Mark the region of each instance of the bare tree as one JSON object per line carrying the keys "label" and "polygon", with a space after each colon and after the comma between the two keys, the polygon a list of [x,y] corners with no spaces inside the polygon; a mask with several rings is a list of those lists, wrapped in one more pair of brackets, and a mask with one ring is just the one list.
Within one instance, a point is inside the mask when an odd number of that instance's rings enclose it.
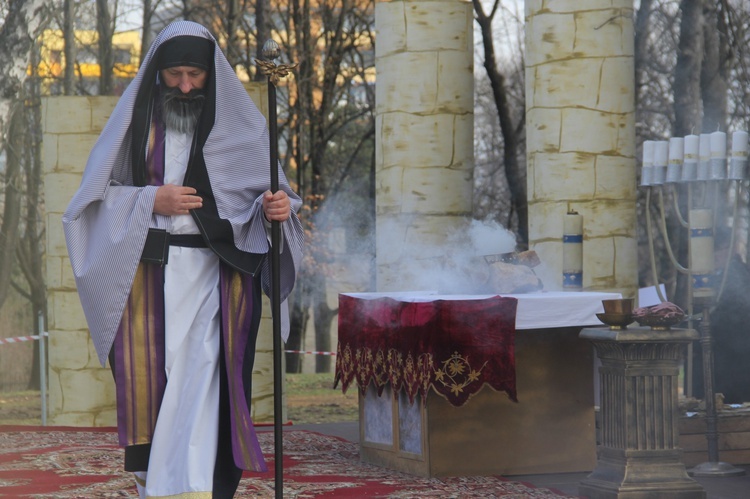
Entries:
{"label": "bare tree", "polygon": [[15,260],[15,254],[19,238],[19,225],[21,217],[21,208],[23,201],[23,180],[22,173],[24,118],[22,102],[16,101],[11,116],[7,143],[5,143],[6,159],[4,194],[4,206],[2,224],[0,231],[0,307],[5,301],[9,292]]}
{"label": "bare tree", "polygon": [[674,123],[672,132],[674,136],[681,137],[694,133],[699,130],[701,110],[700,102],[701,88],[701,75],[703,60],[703,0],[682,0],[680,7],[681,12],[680,33],[673,87],[674,97]]}
{"label": "bare tree", "polygon": [[114,87],[113,80],[114,54],[112,41],[114,32],[114,17],[110,11],[108,0],[96,0],[96,22],[98,37],[98,59],[100,71],[99,84],[99,95],[111,95]]}
{"label": "bare tree", "polygon": [[140,62],[142,62],[151,45],[153,36],[153,20],[156,10],[161,4],[161,0],[151,1],[153,0],[142,0],[142,22],[141,37]]}
{"label": "bare tree", "polygon": [[635,94],[637,103],[640,99],[641,88],[645,85],[646,71],[645,63],[648,59],[648,36],[650,32],[651,18],[651,11],[654,0],[641,0],[635,19],[634,53],[635,67],[635,81],[636,85]]}
{"label": "bare tree", "polygon": [[[314,325],[316,349],[326,351],[331,349],[330,327],[338,311],[329,305],[326,292],[331,270],[331,257],[325,236],[330,230],[331,218],[326,216],[324,206],[334,202],[334,195],[351,187],[350,179],[363,177],[369,179],[374,157],[365,144],[374,142],[374,92],[368,73],[374,68],[374,5],[373,1],[331,0],[312,5],[308,0],[291,0],[290,16],[278,15],[287,24],[276,28],[282,40],[284,50],[291,61],[300,63],[289,89],[291,102],[289,127],[300,134],[287,135],[288,160],[296,160],[298,187],[306,202],[305,222],[311,237],[307,250],[309,257],[304,263],[291,318],[294,334],[299,335],[304,331],[306,318],[311,317]],[[370,188],[362,184],[362,190],[356,198],[361,208],[357,213],[370,214],[373,201]],[[330,370],[330,357],[316,357],[316,371],[323,372]],[[369,260],[365,253],[358,256],[364,263]],[[302,342],[299,336],[291,338],[297,345]],[[356,175],[351,175],[352,168],[359,168]],[[354,137],[344,138],[355,129]],[[309,303],[311,315],[306,310]]]}
{"label": "bare tree", "polygon": [[703,25],[705,42],[704,49],[705,55],[701,70],[701,85],[703,105],[703,132],[709,132],[720,130],[726,130],[728,114],[728,76],[731,60],[731,53],[728,41],[728,32],[724,8],[725,2],[707,1],[703,3],[705,21]]}
{"label": "bare tree", "polygon": [[49,10],[56,5],[48,0],[10,0],[7,4],[7,13],[3,24],[0,28],[0,130],[4,133],[9,115],[13,106],[13,101],[25,79],[30,50],[33,44],[33,40],[47,21]]}
{"label": "bare tree", "polygon": [[[682,0],[680,7],[679,37],[677,43],[677,54],[672,87],[673,95],[674,118],[671,136],[682,137],[700,130],[701,112],[700,96],[701,92],[700,77],[703,60],[703,0]],[[666,219],[667,236],[678,261],[686,265],[688,256],[687,231],[682,225],[679,217],[671,216]],[[688,304],[688,281],[685,275],[678,272],[673,266],[669,266],[670,296],[673,301],[684,306]],[[686,215],[689,208],[687,201],[687,187],[674,185],[674,190],[663,193],[668,201],[676,201],[681,213]]]}
{"label": "bare tree", "polygon": [[[525,170],[519,162],[519,145],[517,124],[514,122],[512,110],[508,100],[505,75],[498,68],[494,46],[493,20],[501,5],[500,0],[495,0],[489,14],[485,13],[481,0],[472,0],[476,17],[482,36],[482,43],[484,51],[484,66],[489,79],[503,139],[503,165],[510,193],[512,212],[517,216],[517,243],[520,248],[528,248],[528,206]],[[510,222],[504,226],[511,227]]]}
{"label": "bare tree", "polygon": [[[44,277],[45,233],[42,210],[44,205],[41,187],[43,184],[41,151],[42,135],[40,86],[37,71],[33,69],[31,77],[27,81],[24,94],[24,150],[23,161],[25,184],[25,207],[23,219],[23,229],[16,252],[20,269],[25,280],[25,286],[13,285],[17,292],[29,301],[34,317],[42,316],[46,318],[46,282]],[[29,389],[38,389],[40,384],[39,375],[39,342],[35,342]],[[31,68],[38,68],[39,57],[38,45],[31,53]],[[37,335],[42,334],[42,325],[35,321],[34,328]],[[43,338],[39,341],[47,341]]]}
{"label": "bare tree", "polygon": [[50,8],[56,5],[44,0],[12,0],[8,3],[5,19],[0,31],[0,148],[5,149],[8,157],[4,187],[4,208],[3,217],[0,227],[0,307],[5,302],[10,285],[15,256],[22,199],[21,191],[20,162],[17,167],[11,165],[23,149],[22,143],[13,143],[7,148],[4,139],[10,120],[21,120],[17,98],[24,82],[29,61],[29,54],[34,40],[47,21]]}
{"label": "bare tree", "polygon": [[75,82],[75,63],[76,55],[75,32],[75,0],[64,0],[63,9],[63,24],[62,28],[64,43],[64,55],[65,63],[63,77],[63,87],[64,95],[73,95]]}
{"label": "bare tree", "polygon": [[[256,53],[255,58],[261,60],[263,59],[262,49],[266,40],[270,39],[271,33],[271,28],[269,18],[270,7],[269,4],[269,0],[255,0],[255,13],[256,37]],[[255,81],[262,81],[266,77],[259,71],[255,71]],[[246,37],[245,43],[250,47],[250,40]]]}

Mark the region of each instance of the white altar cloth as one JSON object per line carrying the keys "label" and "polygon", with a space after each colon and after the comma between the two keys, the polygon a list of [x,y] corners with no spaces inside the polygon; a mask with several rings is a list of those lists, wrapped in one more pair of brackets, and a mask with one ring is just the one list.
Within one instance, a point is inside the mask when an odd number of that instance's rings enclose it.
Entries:
{"label": "white altar cloth", "polygon": [[[581,326],[599,326],[603,324],[595,315],[603,312],[602,300],[623,298],[620,293],[606,292],[586,292],[542,291],[533,293],[517,294],[502,294],[498,296],[518,298],[518,303],[516,317],[516,330],[525,330]],[[404,291],[402,292],[345,293],[345,295],[360,299],[390,298],[397,301],[414,302],[441,300],[464,300],[485,299],[496,295],[485,294],[479,295],[451,295],[428,291]]]}

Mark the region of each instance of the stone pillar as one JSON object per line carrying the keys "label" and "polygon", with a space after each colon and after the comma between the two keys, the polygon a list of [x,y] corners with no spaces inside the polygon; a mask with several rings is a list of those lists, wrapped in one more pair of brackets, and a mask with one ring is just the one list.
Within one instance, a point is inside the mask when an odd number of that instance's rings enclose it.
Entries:
{"label": "stone pillar", "polygon": [[544,265],[536,269],[547,289],[560,289],[562,282],[562,238],[563,218],[570,209],[583,215],[583,289],[603,289],[622,292],[626,296],[633,296],[637,288],[635,127],[633,1],[629,0],[526,0],[526,109],[528,194],[530,247],[538,253]]}
{"label": "stone pillar", "polygon": [[376,97],[377,267],[379,291],[411,289],[418,285],[418,274],[431,266],[430,262],[441,257],[447,238],[457,231],[465,228],[472,213],[473,129],[473,12],[471,3],[463,0],[378,1],[375,10],[378,39],[376,46],[377,93]]}
{"label": "stone pillar", "polygon": [[[89,153],[117,102],[117,97],[51,97],[43,99],[43,151],[47,246],[46,271],[48,294],[49,372],[49,385],[48,422],[52,425],[83,426],[116,426],[116,403],[114,385],[109,367],[101,367],[91,341],[68,258],[61,220],[63,212],[78,187]],[[262,317],[257,346],[253,380],[252,418],[257,421],[271,421],[273,417],[273,356],[272,327],[269,301],[264,297]],[[267,110],[265,84],[252,84],[249,89],[250,95],[267,117]]]}
{"label": "stone pillar", "polygon": [[659,497],[705,499],[705,491],[696,481],[689,477],[682,461],[682,452],[678,445],[679,432],[678,377],[687,345],[698,338],[698,332],[688,329],[666,330],[653,330],[646,328],[628,329],[585,329],[579,337],[592,341],[602,364],[600,368],[600,402],[601,433],[597,456],[598,461],[596,469],[580,483],[579,494],[592,499],[632,497],[636,498]]}
{"label": "stone pillar", "polygon": [[42,108],[44,187],[47,246],[46,269],[48,297],[49,378],[48,423],[52,425],[85,426],[112,426],[116,424],[116,408],[114,388],[110,369],[101,367],[89,335],[69,261],[61,221],[63,212],[80,183],[82,173],[89,153],[117,102],[114,97],[57,97],[43,99]]}

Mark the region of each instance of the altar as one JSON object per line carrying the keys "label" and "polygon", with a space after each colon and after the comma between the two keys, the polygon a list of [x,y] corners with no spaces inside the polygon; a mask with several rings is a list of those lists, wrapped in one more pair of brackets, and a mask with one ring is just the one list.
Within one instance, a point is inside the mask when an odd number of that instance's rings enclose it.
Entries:
{"label": "altar", "polygon": [[542,292],[513,295],[448,295],[405,293],[347,293],[339,296],[339,338],[335,376],[344,391],[356,382],[359,390],[360,456],[363,461],[421,476],[558,473],[592,471],[596,464],[593,353],[592,345],[578,338],[581,327],[602,325],[595,315],[603,310],[601,300],[621,297],[618,293],[586,292]]}

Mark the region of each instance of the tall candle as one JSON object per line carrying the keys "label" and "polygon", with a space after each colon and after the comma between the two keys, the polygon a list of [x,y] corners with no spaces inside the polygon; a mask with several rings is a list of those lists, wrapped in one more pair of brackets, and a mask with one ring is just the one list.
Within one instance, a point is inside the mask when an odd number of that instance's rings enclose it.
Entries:
{"label": "tall candle", "polygon": [[683,165],[681,179],[683,181],[694,181],[697,177],[697,169],[699,157],[699,137],[696,135],[687,135],[684,140],[684,150]]}
{"label": "tall candle", "polygon": [[689,211],[690,245],[690,264],[694,297],[707,297],[713,295],[714,252],[713,219],[713,211],[709,209],[694,209]]}
{"label": "tall candle", "polygon": [[711,149],[710,134],[701,134],[699,140],[699,160],[697,172],[697,180],[708,180],[709,176],[711,153]]}
{"label": "tall candle", "polygon": [[747,156],[748,150],[748,133],[744,131],[734,131],[732,137],[732,154],[739,153],[744,153],[745,156]]}
{"label": "tall candle", "polygon": [[668,160],[668,141],[656,141],[654,151],[654,160],[652,182],[653,185],[659,185],[664,183],[666,179],[666,172]]}
{"label": "tall candle", "polygon": [[712,180],[718,180],[726,178],[727,174],[726,169],[727,162],[726,149],[726,133],[718,131],[710,134],[710,153],[711,157],[710,162],[709,178]]}
{"label": "tall candle", "polygon": [[726,158],[726,133],[719,131],[710,134],[710,149],[712,158],[717,157],[722,158]]}
{"label": "tall candle", "polygon": [[582,249],[583,235],[583,217],[575,211],[568,211],[564,217],[563,226],[563,289],[578,290],[582,289],[583,248]]}
{"label": "tall candle", "polygon": [[646,186],[651,185],[653,174],[654,145],[654,141],[648,140],[643,142],[643,154],[641,176],[641,186]]}
{"label": "tall candle", "polygon": [[748,146],[748,133],[744,131],[735,131],[732,136],[732,144],[731,155],[728,178],[735,180],[742,180],[747,178]]}
{"label": "tall candle", "polygon": [[668,143],[668,162],[666,174],[666,183],[674,183],[681,180],[683,160],[684,156],[684,139],[681,137],[671,137]]}

